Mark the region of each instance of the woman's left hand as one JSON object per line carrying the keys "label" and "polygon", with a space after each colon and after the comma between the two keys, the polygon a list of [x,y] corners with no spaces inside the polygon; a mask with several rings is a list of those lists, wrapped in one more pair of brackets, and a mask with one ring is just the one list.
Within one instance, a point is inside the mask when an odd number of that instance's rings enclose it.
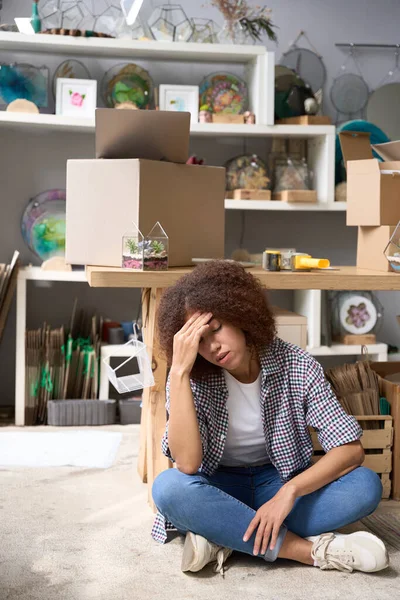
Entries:
{"label": "woman's left hand", "polygon": [[246,531],[243,539],[245,542],[250,538],[254,531],[258,528],[253,551],[253,555],[258,555],[261,547],[261,554],[264,555],[268,547],[268,543],[271,537],[270,549],[273,550],[275,546],[281,525],[294,506],[296,495],[292,487],[287,486],[283,486],[273,498],[259,508]]}

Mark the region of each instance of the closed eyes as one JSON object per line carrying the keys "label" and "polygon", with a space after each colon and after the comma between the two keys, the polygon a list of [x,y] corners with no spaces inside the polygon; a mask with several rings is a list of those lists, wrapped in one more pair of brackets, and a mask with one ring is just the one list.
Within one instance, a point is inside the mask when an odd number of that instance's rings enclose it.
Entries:
{"label": "closed eyes", "polygon": [[[217,332],[222,328],[222,324],[219,324],[216,328],[212,329],[210,333],[215,333]],[[204,340],[203,336],[202,339],[201,337],[199,343],[202,343]]]}

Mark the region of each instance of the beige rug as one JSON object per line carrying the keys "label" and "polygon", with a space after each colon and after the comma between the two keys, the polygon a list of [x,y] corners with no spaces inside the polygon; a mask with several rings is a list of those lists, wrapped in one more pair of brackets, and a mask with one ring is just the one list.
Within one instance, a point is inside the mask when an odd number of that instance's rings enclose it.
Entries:
{"label": "beige rug", "polygon": [[[261,560],[238,554],[231,557],[225,579],[208,567],[198,574],[184,575],[180,570],[182,540],[178,538],[163,546],[152,541],[150,534],[153,516],[146,503],[147,486],[141,483],[136,473],[139,432],[138,426],[112,426],[104,430],[123,432],[123,439],[114,465],[109,470],[66,467],[31,469],[0,469],[0,600],[261,600],[395,600],[400,588],[400,552],[390,548],[391,567],[383,572],[376,574],[325,572],[288,561],[278,561],[270,566]],[[400,514],[398,504],[384,503],[378,512]],[[52,432],[53,428],[40,427],[36,431]]]}

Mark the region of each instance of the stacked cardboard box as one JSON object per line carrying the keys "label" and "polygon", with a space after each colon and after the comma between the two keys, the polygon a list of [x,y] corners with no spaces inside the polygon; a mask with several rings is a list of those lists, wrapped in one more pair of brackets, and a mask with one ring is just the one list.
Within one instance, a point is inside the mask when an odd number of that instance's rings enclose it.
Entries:
{"label": "stacked cardboard box", "polygon": [[[381,153],[380,147],[385,145],[374,146],[375,150],[384,158],[384,163],[373,157],[369,133],[347,131],[340,133],[340,141],[347,170],[347,225],[358,227],[357,264],[359,268],[389,272],[391,268],[384,254],[384,250],[396,226],[400,220],[400,160],[394,160],[386,161],[388,154],[384,149]],[[391,143],[390,153],[397,155],[398,151],[396,144]]]}
{"label": "stacked cardboard box", "polygon": [[133,221],[145,236],[158,220],[169,237],[169,267],[191,266],[193,257],[224,258],[224,218],[225,168],[185,164],[188,158],[190,126],[190,114],[155,111],[138,111],[107,109],[96,109],[96,158],[67,160],[66,242],[66,261],[75,264],[122,267],[122,237],[131,230]]}

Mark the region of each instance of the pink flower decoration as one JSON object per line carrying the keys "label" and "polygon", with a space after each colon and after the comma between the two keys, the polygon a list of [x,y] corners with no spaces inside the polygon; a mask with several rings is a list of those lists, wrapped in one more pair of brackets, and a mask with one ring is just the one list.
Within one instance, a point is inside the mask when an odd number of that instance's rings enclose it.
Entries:
{"label": "pink flower decoration", "polygon": [[80,107],[83,105],[83,102],[85,98],[86,94],[81,94],[77,92],[72,92],[72,90],[70,90],[71,102],[72,105]]}

